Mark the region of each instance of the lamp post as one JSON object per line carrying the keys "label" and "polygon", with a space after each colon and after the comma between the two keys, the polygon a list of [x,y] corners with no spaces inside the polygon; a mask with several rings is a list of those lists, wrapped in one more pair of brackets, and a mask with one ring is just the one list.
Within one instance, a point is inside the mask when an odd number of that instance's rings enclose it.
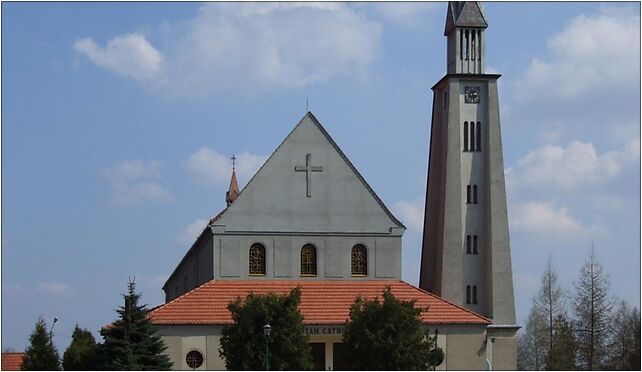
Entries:
{"label": "lamp post", "polygon": [[52,339],[53,335],[53,333],[54,327],[56,323],[58,320],[58,318],[56,317],[54,317],[51,328],[49,334],[50,339]]}
{"label": "lamp post", "polygon": [[265,369],[266,371],[270,369],[269,366],[269,345],[268,347],[270,332],[271,334],[271,328],[272,328],[269,323],[263,326],[263,331],[266,338],[266,354]]}

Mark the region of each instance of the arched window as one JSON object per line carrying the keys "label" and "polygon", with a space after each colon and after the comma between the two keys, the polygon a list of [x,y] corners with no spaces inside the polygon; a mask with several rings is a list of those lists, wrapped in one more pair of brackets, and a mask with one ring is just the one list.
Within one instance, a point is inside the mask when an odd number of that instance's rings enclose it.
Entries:
{"label": "arched window", "polygon": [[470,204],[471,199],[472,200],[470,196],[470,185],[466,186],[466,204]]}
{"label": "arched window", "polygon": [[466,304],[470,304],[471,302],[471,287],[472,286],[468,285],[466,287]]}
{"label": "arched window", "polygon": [[478,200],[477,193],[478,188],[477,185],[473,185],[473,196],[472,203],[474,204],[478,204]]}
{"label": "arched window", "polygon": [[477,304],[477,287],[475,284],[472,289],[472,302],[473,304]]}
{"label": "arched window", "polygon": [[475,151],[475,124],[476,123],[472,122],[470,124],[470,151]]}
{"label": "arched window", "polygon": [[468,121],[464,121],[463,138],[464,146],[463,151],[465,152],[469,151],[469,147],[468,132],[469,131],[468,126]]}
{"label": "arched window", "polygon": [[301,262],[301,275],[310,276],[317,276],[317,259],[316,248],[311,244],[307,244],[302,247],[300,260]]}
{"label": "arched window", "polygon": [[351,270],[352,276],[367,276],[367,252],[366,247],[360,244],[356,244],[358,245],[353,246],[351,254]]}
{"label": "arched window", "polygon": [[265,247],[259,243],[255,243],[250,247],[249,254],[249,275],[266,275],[266,256]]}
{"label": "arched window", "polygon": [[477,151],[481,151],[482,147],[481,146],[481,122],[477,122],[477,126],[476,149]]}

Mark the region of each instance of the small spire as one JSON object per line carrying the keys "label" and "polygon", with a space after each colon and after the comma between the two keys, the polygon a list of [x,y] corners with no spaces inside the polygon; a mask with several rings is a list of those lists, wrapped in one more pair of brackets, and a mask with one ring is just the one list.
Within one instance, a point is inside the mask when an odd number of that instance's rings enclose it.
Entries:
{"label": "small spire", "polygon": [[233,164],[232,174],[230,183],[228,191],[226,193],[226,200],[227,206],[228,206],[234,202],[234,201],[238,196],[240,192],[235,171],[235,162],[237,158],[234,154],[231,158]]}

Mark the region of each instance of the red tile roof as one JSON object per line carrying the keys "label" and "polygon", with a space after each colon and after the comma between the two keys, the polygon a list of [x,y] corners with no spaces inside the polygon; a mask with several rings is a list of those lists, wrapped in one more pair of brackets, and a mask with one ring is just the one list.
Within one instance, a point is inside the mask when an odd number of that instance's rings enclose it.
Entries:
{"label": "red tile roof", "polygon": [[21,370],[21,365],[24,358],[25,354],[24,352],[5,352],[1,354],[1,369],[7,371],[17,371]]}
{"label": "red tile roof", "polygon": [[227,305],[238,297],[245,298],[249,292],[262,295],[269,293],[286,294],[297,286],[301,286],[301,301],[300,308],[305,324],[342,324],[349,319],[349,310],[358,295],[370,299],[377,297],[381,298],[385,288],[389,285],[396,298],[403,300],[416,300],[416,306],[430,309],[422,313],[421,318],[426,324],[489,324],[490,320],[468,310],[453,304],[433,294],[399,280],[317,280],[313,281],[283,280],[213,280],[171,301],[156,308],[150,312],[150,319],[157,324],[233,324]]}

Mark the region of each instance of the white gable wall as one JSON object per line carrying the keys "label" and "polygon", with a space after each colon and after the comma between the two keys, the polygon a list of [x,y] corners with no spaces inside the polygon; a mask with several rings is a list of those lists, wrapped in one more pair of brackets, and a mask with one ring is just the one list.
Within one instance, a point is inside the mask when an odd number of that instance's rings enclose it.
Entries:
{"label": "white gable wall", "polygon": [[[210,227],[202,244],[196,244],[170,277],[164,287],[168,301],[202,284],[202,278],[223,279],[353,279],[357,280],[380,279],[401,279],[401,240],[405,228],[387,209],[365,182],[314,117],[308,113],[291,132],[223,214]],[[262,243],[266,249],[266,274],[262,276],[249,275],[248,250],[255,243]],[[300,251],[305,244],[315,245],[317,252],[317,276],[301,278]],[[367,248],[368,268],[366,276],[351,276],[351,250],[355,244],[362,244]],[[311,172],[310,197],[307,196],[305,171],[295,171],[295,166],[306,166],[306,154],[311,154],[311,165],[324,168],[319,172]],[[190,256],[202,256],[205,250],[212,263],[205,272],[190,267],[198,263]]]}
{"label": "white gable wall", "polygon": [[[377,233],[390,234],[390,227],[401,227],[390,216],[336,148],[310,115],[306,115],[244,189],[236,200],[215,225],[225,225],[225,232],[257,232],[261,231],[280,232],[366,233]],[[310,183],[310,197],[306,196],[306,172],[295,171],[295,166],[306,166],[306,154],[311,154],[311,165],[324,167],[321,172],[312,172]]]}

